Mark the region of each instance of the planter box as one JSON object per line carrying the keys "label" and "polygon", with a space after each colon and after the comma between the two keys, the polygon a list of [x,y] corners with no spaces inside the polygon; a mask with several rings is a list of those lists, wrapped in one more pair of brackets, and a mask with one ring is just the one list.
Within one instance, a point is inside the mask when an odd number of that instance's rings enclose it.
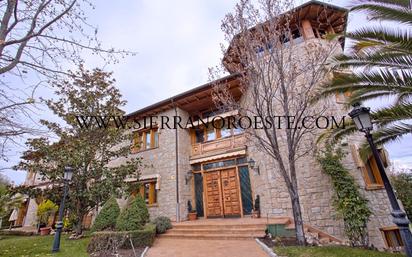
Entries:
{"label": "planter box", "polygon": [[195,212],[190,212],[192,213],[188,213],[188,220],[191,221],[198,219],[197,218],[197,213]]}
{"label": "planter box", "polygon": [[260,215],[260,211],[254,211],[253,209],[252,214],[252,218],[260,218],[261,216]]}
{"label": "planter box", "polygon": [[51,228],[49,227],[42,227],[44,228],[40,228],[40,235],[43,235],[41,236],[45,235],[49,235],[51,230]]}

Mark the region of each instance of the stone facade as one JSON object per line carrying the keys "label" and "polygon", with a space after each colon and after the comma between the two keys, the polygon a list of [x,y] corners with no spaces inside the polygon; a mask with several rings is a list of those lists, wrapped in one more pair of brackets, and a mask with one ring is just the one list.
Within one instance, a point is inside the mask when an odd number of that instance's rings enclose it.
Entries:
{"label": "stone facade", "polygon": [[[150,215],[152,218],[160,216],[166,216],[175,221],[177,220],[177,213],[176,209],[178,205],[180,210],[180,220],[186,219],[187,213],[187,201],[191,199],[191,189],[190,184],[186,185],[185,176],[191,169],[189,164],[190,148],[190,136],[188,131],[180,128],[175,129],[166,127],[158,130],[158,147],[131,154],[130,157],[138,157],[142,158],[142,168],[139,169],[141,177],[154,176],[158,176],[157,203],[152,205],[148,206]],[[156,115],[167,117],[172,121],[174,116],[179,116],[186,120],[188,113],[178,108],[175,110],[171,109]],[[178,156],[178,167],[179,172],[178,176],[179,186],[179,204],[177,202],[177,197],[176,190],[177,186],[176,182],[177,178],[176,173],[176,153]],[[115,160],[109,165],[117,165],[124,160]],[[119,199],[119,205],[124,206],[126,202],[125,199]],[[176,130],[178,135],[178,149],[176,152]]]}
{"label": "stone facade", "polygon": [[[151,219],[160,216],[166,216],[175,221],[187,220],[187,200],[195,201],[192,171],[193,167],[189,164],[191,160],[192,140],[188,129],[158,129],[158,147],[131,154],[142,158],[144,166],[140,169],[141,177],[157,177],[157,203],[148,206]],[[338,238],[345,239],[342,219],[337,214],[332,205],[333,190],[329,176],[323,173],[313,151],[297,161],[297,175],[300,200],[304,222]],[[290,198],[285,183],[278,170],[278,165],[276,161],[258,147],[252,140],[248,140],[246,153],[239,157],[254,158],[260,171],[249,169],[252,197],[260,196],[261,213],[263,217],[293,217]],[[348,139],[349,144],[344,145],[343,149],[348,153],[345,157],[343,163],[349,170],[359,185],[361,192],[369,201],[369,206],[373,213],[368,224],[370,243],[379,248],[384,248],[385,244],[379,228],[393,226],[390,215],[390,207],[385,189],[367,190],[361,169],[357,164],[351,151],[353,145],[359,145],[362,140],[361,136],[353,136]],[[185,121],[189,116],[189,112],[180,107],[173,108],[175,98],[183,97],[177,96],[157,104],[158,110],[154,113],[158,116],[166,116],[173,120],[173,116],[179,116]],[[337,117],[345,115],[348,111],[333,98],[325,100],[331,113]],[[248,106],[248,96],[247,91],[240,100],[242,106]],[[314,143],[315,137],[306,139],[308,144]],[[124,160],[118,159],[109,164],[116,165]],[[119,199],[120,206],[124,206],[126,199]],[[306,26],[305,29],[314,36],[312,30]],[[210,101],[210,109],[214,108],[213,101]],[[195,93],[189,92],[185,93],[189,97]],[[35,206],[33,205],[30,212],[35,212]],[[323,44],[322,40],[311,38]],[[209,85],[204,85],[204,89],[212,87]],[[335,53],[341,53],[341,49],[337,49]],[[145,115],[145,111],[141,111],[140,115]],[[152,106],[144,109],[156,108]],[[176,133],[178,138],[176,143]]]}

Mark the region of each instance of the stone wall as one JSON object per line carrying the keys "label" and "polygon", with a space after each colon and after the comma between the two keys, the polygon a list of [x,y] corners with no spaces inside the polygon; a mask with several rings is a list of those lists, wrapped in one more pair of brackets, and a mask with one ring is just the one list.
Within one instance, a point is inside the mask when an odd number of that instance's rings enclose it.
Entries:
{"label": "stone wall", "polygon": [[36,199],[29,199],[29,203],[24,221],[23,226],[35,226],[36,224],[36,215],[38,206],[35,200]]}
{"label": "stone wall", "polygon": [[[176,142],[175,137],[176,129],[166,127],[163,129],[159,129],[159,143],[157,148],[145,150],[134,154],[130,154],[130,157],[141,157],[143,165],[140,171],[142,176],[160,174],[160,188],[157,192],[157,203],[148,207],[151,219],[160,216],[165,216],[169,217],[176,222],[177,209],[176,192]],[[186,185],[185,180],[185,176],[190,169],[189,160],[191,145],[189,132],[184,129],[177,128],[178,138],[179,143],[178,145],[179,197],[180,219],[186,219],[187,215],[187,210],[186,206],[187,200],[191,199],[190,183]],[[171,122],[176,114],[174,109],[169,110],[156,115],[161,116],[168,116]],[[187,113],[181,109],[177,109],[177,114],[184,120],[188,117]],[[124,161],[119,159],[111,163],[111,165],[117,165]],[[125,199],[118,200],[123,207],[126,203]]]}
{"label": "stone wall", "polygon": [[[313,147],[311,151],[299,159],[296,163],[298,186],[300,201],[304,222],[320,229],[338,238],[345,239],[343,220],[338,216],[334,208],[332,199],[334,192],[330,177],[324,174],[316,160],[314,143],[319,135],[325,131],[319,130],[312,135],[303,138],[301,144]],[[250,172],[253,196],[260,195],[262,217],[270,217],[288,216],[292,218],[291,200],[284,180],[279,171],[278,163],[267,153],[253,137],[253,132],[249,131],[248,157],[254,159],[260,170],[260,175],[252,170]],[[343,150],[348,153],[344,159],[343,163],[350,171],[359,185],[361,192],[369,201],[369,206],[373,213],[368,224],[370,243],[379,248],[384,248],[384,242],[379,228],[393,225],[390,219],[390,205],[384,189],[370,191],[365,189],[365,184],[361,172],[351,154],[351,144],[359,144],[363,140],[362,136],[352,136],[345,141],[349,143],[342,145]],[[337,103],[335,97],[330,97],[320,103],[326,107],[325,115],[333,115],[338,118],[344,116],[350,120],[343,105]],[[250,109],[252,96],[247,90],[240,102],[248,114],[253,113]],[[286,140],[284,134],[278,138],[280,143],[280,152],[287,161]],[[336,54],[341,53],[341,49],[336,49]],[[277,115],[284,115],[281,110]]]}

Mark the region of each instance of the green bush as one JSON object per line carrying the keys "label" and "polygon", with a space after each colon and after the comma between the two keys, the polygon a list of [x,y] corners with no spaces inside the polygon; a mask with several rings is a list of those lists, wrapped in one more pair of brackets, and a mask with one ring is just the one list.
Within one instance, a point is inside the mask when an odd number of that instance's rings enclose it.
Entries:
{"label": "green bush", "polygon": [[44,200],[39,204],[36,215],[37,215],[38,221],[40,223],[42,223],[48,225],[50,216],[51,217],[54,216],[58,209],[58,207],[55,203],[50,200]]}
{"label": "green bush", "polygon": [[159,234],[165,233],[167,229],[171,229],[172,227],[171,221],[170,218],[164,216],[160,216],[160,217],[155,218],[152,223],[156,226],[156,233]]}
{"label": "green bush", "polygon": [[409,219],[411,220],[412,218],[412,173],[408,173],[404,172],[406,173],[401,173],[392,175],[391,177],[392,183],[396,191],[396,195],[401,201]]}
{"label": "green bush", "polygon": [[149,214],[145,202],[141,196],[136,196],[130,203],[120,214],[116,222],[116,230],[123,231],[129,231],[142,229],[145,224],[149,221]]}
{"label": "green bush", "polygon": [[368,246],[368,236],[367,223],[372,212],[370,210],[368,206],[368,201],[360,192],[359,187],[347,168],[343,167],[342,160],[344,155],[341,149],[333,150],[331,146],[327,146],[325,150],[317,157],[323,171],[330,176],[334,191],[333,204],[338,214],[343,218],[344,224],[344,231],[352,246]]}
{"label": "green bush", "polygon": [[130,238],[133,244],[133,247],[138,247],[152,246],[155,238],[156,230],[155,225],[151,224],[146,224],[143,229],[139,230],[129,231],[108,231],[94,232],[91,239],[87,249],[88,253],[103,252],[107,252],[114,253],[118,248],[128,249],[133,248],[131,247]]}
{"label": "green bush", "polygon": [[115,198],[111,197],[110,199],[106,201],[101,210],[97,216],[92,227],[92,231],[100,231],[110,229],[110,230],[114,229],[116,225],[116,221],[120,213],[120,209],[118,204]]}

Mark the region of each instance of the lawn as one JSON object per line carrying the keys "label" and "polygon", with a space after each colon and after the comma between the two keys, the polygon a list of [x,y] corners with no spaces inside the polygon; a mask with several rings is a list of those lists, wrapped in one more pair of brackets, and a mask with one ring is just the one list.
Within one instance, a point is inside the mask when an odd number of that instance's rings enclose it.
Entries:
{"label": "lawn", "polygon": [[312,247],[311,247],[288,246],[284,247],[275,247],[274,252],[280,256],[295,257],[359,257],[363,256],[372,257],[405,257],[404,255],[381,252],[369,250],[365,250],[356,248],[337,246]]}
{"label": "lawn", "polygon": [[0,236],[0,257],[41,257],[45,256],[68,257],[87,257],[89,256],[86,251],[87,245],[90,239],[86,237],[86,238],[78,240],[68,240],[68,235],[63,235],[62,240],[61,238],[60,252],[52,255],[51,251],[53,240],[53,236]]}

